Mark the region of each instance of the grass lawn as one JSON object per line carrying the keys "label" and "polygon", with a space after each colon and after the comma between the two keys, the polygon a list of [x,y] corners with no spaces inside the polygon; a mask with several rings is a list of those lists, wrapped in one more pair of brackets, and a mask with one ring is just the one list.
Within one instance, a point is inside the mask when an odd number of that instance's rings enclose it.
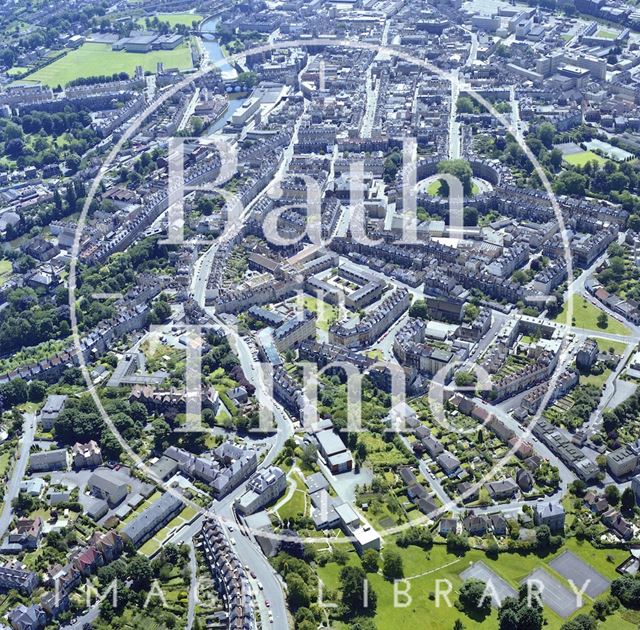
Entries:
{"label": "grass lawn", "polygon": [[155,72],[157,62],[163,62],[166,68],[188,69],[192,67],[190,48],[186,43],[173,50],[160,50],[147,53],[131,53],[123,51],[112,51],[109,44],[86,43],[76,50],[70,52],[60,59],[28,76],[29,81],[40,81],[44,84],[54,87],[58,85],[64,85],[77,78],[101,75],[110,75],[117,72],[126,72],[132,75],[139,64],[146,71]]}
{"label": "grass lawn", "polygon": [[[427,194],[430,196],[437,196],[441,195],[440,188],[441,190],[441,181],[437,179],[431,182],[427,188]],[[476,183],[472,183],[472,195],[476,195],[479,193],[479,189]]]}
{"label": "grass lawn", "polygon": [[[200,22],[203,18],[201,14],[182,12],[184,13],[160,13],[153,16],[149,16],[150,18],[157,17],[162,22],[168,22],[172,28],[178,25],[185,25],[191,27],[194,20],[195,21]],[[144,27],[146,26],[145,18],[139,18],[136,23]]]}
{"label": "grass lawn", "polygon": [[305,515],[307,511],[307,498],[304,482],[298,474],[295,472],[291,474],[290,482],[296,482],[296,489],[289,500],[278,508],[276,512],[280,519],[283,521],[296,516]]}
{"label": "grass lawn", "polygon": [[4,476],[8,469],[12,458],[12,451],[6,451],[0,455],[0,478],[4,477]]}
{"label": "grass lawn", "polygon": [[628,344],[621,342],[605,339],[596,339],[599,351],[603,352],[607,352],[611,349],[613,349],[614,353],[619,355],[623,355],[627,348]]}
{"label": "grass lawn", "polygon": [[328,331],[329,327],[338,319],[339,313],[338,308],[314,297],[310,296],[304,296],[303,308],[309,310],[317,315],[317,325],[320,330]]}
{"label": "grass lawn", "polygon": [[608,317],[608,324],[606,328],[600,328],[597,322],[598,316],[602,311],[582,296],[578,295],[574,295],[573,304],[573,322],[567,322],[567,304],[566,300],[561,312],[556,316],[555,321],[565,324],[570,324],[576,327],[615,334],[626,335],[631,334],[629,329],[613,317]]}
{"label": "grass lawn", "polygon": [[580,376],[580,380],[581,384],[590,384],[600,388],[604,385],[611,374],[611,369],[605,369],[602,374],[596,375],[598,374],[582,375]]}
{"label": "grass lawn", "polygon": [[[368,575],[371,587],[378,594],[377,611],[374,619],[378,630],[393,630],[397,627],[423,625],[425,619],[429,619],[429,628],[452,628],[456,619],[460,619],[466,628],[481,628],[492,629],[498,626],[496,610],[483,620],[472,619],[454,607],[462,581],[458,575],[473,563],[480,560],[515,588],[537,567],[543,566],[570,590],[568,582],[548,567],[548,562],[555,556],[569,549],[610,580],[616,577],[615,566],[628,556],[628,552],[620,550],[597,550],[588,543],[581,543],[569,538],[557,553],[542,557],[532,554],[501,553],[497,559],[489,559],[483,551],[471,550],[462,558],[449,553],[444,545],[435,545],[431,550],[425,551],[413,546],[404,549],[398,548],[389,541],[384,548],[394,548],[402,555],[405,577],[409,578],[411,602],[404,607],[394,607],[393,584],[384,580],[381,575]],[[335,590],[339,588],[339,575],[341,567],[330,561],[326,566],[317,568],[318,573],[325,585],[326,589]],[[636,627],[631,611],[619,611],[609,618],[606,627],[622,630]],[[449,597],[450,607],[442,597],[438,608],[428,594],[436,592],[436,580],[449,580],[453,587]],[[546,629],[558,630],[565,621],[545,607]],[[360,562],[356,553],[350,552],[348,564],[358,566]],[[587,612],[592,601],[585,596],[585,606],[576,613]],[[407,603],[406,598],[400,597],[398,601]],[[441,592],[447,588],[444,583],[440,588]],[[613,562],[607,561],[607,556],[612,556]]]}
{"label": "grass lawn", "polygon": [[0,285],[2,285],[9,277],[12,272],[12,265],[11,261],[4,259],[0,259]]}
{"label": "grass lawn", "polygon": [[604,164],[607,160],[592,151],[583,151],[583,152],[571,154],[563,156],[564,161],[565,161],[569,164],[577,166],[584,166],[587,162],[595,161],[599,164]]}
{"label": "grass lawn", "polygon": [[596,37],[601,38],[614,40],[617,37],[618,33],[604,29],[601,29],[596,32]]}

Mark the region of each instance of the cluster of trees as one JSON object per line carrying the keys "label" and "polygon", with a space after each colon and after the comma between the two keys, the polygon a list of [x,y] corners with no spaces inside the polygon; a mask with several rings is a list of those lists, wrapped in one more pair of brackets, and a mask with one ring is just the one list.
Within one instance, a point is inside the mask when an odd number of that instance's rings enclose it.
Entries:
{"label": "cluster of trees", "polygon": [[[63,112],[51,113],[37,110],[11,119],[0,119],[0,152],[9,159],[15,161],[18,168],[29,166],[41,167],[50,164],[55,164],[66,161],[68,167],[73,173],[77,169],[82,155],[99,141],[99,136],[93,128],[90,114],[87,110],[67,106]],[[61,143],[54,140],[67,132],[72,136]]]}
{"label": "cluster of trees", "polygon": [[143,152],[134,163],[132,170],[122,167],[119,172],[119,179],[121,183],[126,183],[132,188],[137,188],[143,181],[145,177],[159,168],[161,159],[163,159],[162,152],[158,147],[150,152]]}
{"label": "cluster of trees", "polygon": [[117,72],[110,75],[99,75],[87,77],[79,77],[67,83],[67,87],[84,86],[88,86],[103,83],[122,81],[127,81],[130,77],[127,72]]}
{"label": "cluster of trees", "polygon": [[145,25],[147,29],[157,31],[162,34],[166,34],[172,31],[185,35],[189,33],[189,30],[196,29],[199,23],[199,19],[195,19],[189,24],[176,23],[172,26],[170,22],[158,18],[158,16],[145,17]]}
{"label": "cluster of trees", "polygon": [[[471,195],[473,186],[472,181],[473,173],[470,165],[468,161],[460,159],[441,161],[438,165],[438,173],[451,175],[459,180],[462,185],[465,197]],[[446,197],[449,195],[449,186],[446,180],[441,179],[440,194]]]}
{"label": "cluster of trees", "polygon": [[27,287],[22,287],[12,290],[7,296],[7,305],[0,314],[0,347],[3,353],[10,353],[52,339],[64,339],[70,335],[70,325],[66,300],[43,300],[34,289]]}
{"label": "cluster of trees", "polygon": [[[115,314],[113,306],[107,301],[93,299],[92,294],[97,293],[125,293],[135,284],[138,274],[155,271],[165,273],[171,273],[171,268],[168,264],[168,259],[172,246],[163,245],[159,243],[160,237],[155,236],[146,238],[132,246],[125,252],[112,256],[107,264],[102,267],[90,266],[81,268],[79,276],[78,289],[78,294],[82,299],[81,306],[78,310],[79,327],[82,331],[92,329],[101,321],[109,318]],[[167,315],[165,306],[159,306],[157,314],[163,320]]]}
{"label": "cluster of trees", "polygon": [[[56,419],[54,423],[55,438],[64,444],[72,444],[76,442],[86,442],[92,439],[99,440],[103,454],[106,459],[118,459],[121,452],[120,444],[105,424],[92,398],[86,394],[78,398],[69,399],[63,410]],[[146,408],[140,403],[130,403],[122,398],[118,389],[106,393],[103,403],[106,411],[120,433],[129,443],[136,444],[141,438],[143,429],[149,420]]]}
{"label": "cluster of trees", "polygon": [[[626,258],[627,253],[624,246],[617,243],[613,243],[608,249],[609,258],[606,267],[597,274],[598,281],[602,283],[606,290],[612,293],[618,293],[622,288],[627,299],[640,300],[640,271],[636,265],[627,263]],[[637,232],[640,231],[640,223],[638,215],[632,215],[629,220],[629,227]]]}
{"label": "cluster of trees", "polygon": [[216,35],[220,44],[225,47],[229,54],[237,54],[266,41],[267,35],[256,31],[244,30],[238,30],[222,21],[218,23],[216,30]]}
{"label": "cluster of trees", "polygon": [[[321,417],[331,417],[335,426],[341,429],[346,429],[348,412],[346,379],[344,373],[327,376],[322,376],[318,396],[319,407],[318,411]],[[368,376],[362,379],[362,422],[371,430],[382,434],[385,428],[384,421],[390,407],[390,396],[377,388]],[[350,434],[346,438],[351,442],[347,445],[355,449],[357,434]],[[385,438],[391,438],[390,434],[386,433]]]}
{"label": "cluster of trees", "polygon": [[316,628],[320,620],[319,612],[314,605],[317,598],[318,579],[310,564],[303,559],[281,551],[273,560],[274,566],[284,579],[287,586],[287,601],[294,615],[297,629]]}
{"label": "cluster of trees", "polygon": [[430,549],[433,544],[433,538],[431,533],[427,527],[409,527],[400,533],[397,539],[397,543],[399,547],[408,547],[410,544],[424,549]]}
{"label": "cluster of trees", "polygon": [[[457,112],[465,114],[477,114],[486,113],[487,109],[482,104],[478,102],[470,96],[459,96],[457,102]],[[497,101],[493,103],[493,107],[500,113],[507,113],[511,111],[511,106],[509,102],[505,101]]]}
{"label": "cluster of trees", "polygon": [[464,582],[460,589],[456,607],[466,612],[470,617],[480,620],[490,614],[492,601],[490,592],[487,588],[486,584],[480,580],[475,579],[471,579]]}
{"label": "cluster of trees", "polygon": [[[106,595],[100,605],[100,618],[114,627],[121,627],[114,619],[127,609],[142,608],[153,589],[152,583],[157,580],[161,583],[167,582],[175,576],[176,569],[182,573],[182,578],[185,582],[190,579],[188,560],[189,551],[186,545],[177,546],[170,544],[163,547],[159,555],[152,561],[145,556],[137,553],[129,544],[126,548],[126,554],[114,562],[98,569],[97,575],[101,592],[106,593],[113,584],[117,584],[117,592],[116,607],[114,607],[112,598]],[[173,610],[160,605],[154,606],[151,599],[150,604],[146,610],[154,619],[161,621],[160,626],[169,628],[177,627],[177,620]]]}
{"label": "cluster of trees", "polygon": [[613,596],[617,597],[624,606],[635,609],[640,609],[640,576],[625,575],[614,580],[611,585],[611,592]]}
{"label": "cluster of trees", "polygon": [[508,597],[503,602],[498,613],[499,626],[500,630],[541,630],[544,621],[539,596],[533,585],[529,586],[526,582],[520,589],[517,598]]}
{"label": "cluster of trees", "polygon": [[19,377],[6,383],[0,384],[0,413],[4,408],[7,409],[26,402],[41,402],[46,394],[47,388],[46,382],[35,380],[28,383]]}
{"label": "cluster of trees", "polygon": [[221,210],[225,203],[224,198],[218,194],[214,194],[212,195],[203,195],[198,198],[195,204],[195,210],[199,215],[210,216],[215,213],[217,213]]}

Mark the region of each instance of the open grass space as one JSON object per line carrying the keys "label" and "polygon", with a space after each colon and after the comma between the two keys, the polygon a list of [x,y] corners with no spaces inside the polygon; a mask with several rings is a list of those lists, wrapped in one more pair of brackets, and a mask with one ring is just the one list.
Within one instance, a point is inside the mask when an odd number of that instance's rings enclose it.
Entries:
{"label": "open grass space", "polygon": [[[378,630],[392,630],[399,627],[424,626],[424,620],[429,619],[429,628],[452,628],[456,619],[460,619],[466,628],[479,628],[494,629],[498,626],[496,609],[481,621],[469,617],[454,606],[462,580],[459,575],[472,564],[480,560],[515,589],[534,570],[541,566],[565,587],[571,589],[566,579],[549,567],[549,562],[566,550],[571,551],[609,580],[617,578],[615,568],[618,563],[628,556],[628,552],[621,550],[598,550],[586,542],[582,543],[571,538],[557,552],[543,556],[532,553],[528,554],[502,553],[495,559],[488,558],[481,550],[471,550],[461,557],[448,553],[444,545],[435,545],[432,549],[425,551],[413,546],[403,549],[388,541],[384,548],[394,548],[402,556],[405,576],[409,581],[409,595],[413,598],[405,607],[394,607],[394,593],[393,584],[384,580],[381,575],[368,575],[371,587],[378,594],[377,611],[374,619]],[[326,566],[317,569],[326,589],[336,591],[339,587],[339,575],[341,567],[330,561]],[[599,627],[625,629],[636,628],[631,611],[619,611]],[[451,582],[453,589],[449,596],[450,607],[442,597],[439,608],[429,595],[437,590],[436,581],[445,579]],[[545,607],[546,629],[558,630],[565,621]],[[585,596],[585,605],[574,614],[587,613],[593,600]],[[349,552],[349,564],[359,566],[360,560],[355,552]],[[399,601],[407,602],[406,598],[399,597]]]}
{"label": "open grass space", "polygon": [[[152,20],[155,16],[162,22],[168,22],[172,28],[178,25],[185,25],[191,27],[194,21],[199,22],[203,19],[202,15],[194,13],[183,12],[181,13],[160,13],[155,15],[149,16]],[[141,26],[146,26],[145,18],[139,18],[136,23]]]}
{"label": "open grass space", "polygon": [[0,286],[8,279],[12,272],[12,265],[11,261],[4,259],[0,259]]}
{"label": "open grass space", "polygon": [[567,322],[567,304],[566,300],[561,312],[556,316],[555,321],[581,328],[614,334],[626,335],[630,335],[630,330],[620,322],[609,315],[607,328],[602,328],[598,326],[598,317],[602,311],[589,301],[582,296],[575,295],[573,299],[573,322]]}
{"label": "open grass space", "polygon": [[304,295],[304,301],[303,308],[315,313],[316,313],[318,319],[317,324],[318,328],[322,330],[327,331],[331,325],[338,319],[339,313],[338,308],[314,297]]}
{"label": "open grass space", "polygon": [[563,159],[569,164],[576,166],[583,166],[589,162],[595,161],[599,164],[604,164],[607,160],[592,151],[582,151],[582,152],[570,154],[563,156]]}
{"label": "open grass space", "polygon": [[[435,180],[431,182],[427,188],[427,194],[430,196],[441,196],[441,186],[442,184],[440,180]],[[476,183],[472,183],[472,195],[476,195],[480,192],[479,188]]]}
{"label": "open grass space", "polygon": [[146,71],[155,72],[157,63],[162,61],[167,69],[176,67],[182,70],[192,68],[190,46],[186,43],[173,50],[161,50],[144,53],[131,53],[123,51],[113,51],[109,44],[86,43],[76,50],[71,51],[67,55],[32,74],[26,78],[30,81],[38,81],[50,86],[64,85],[77,78],[101,75],[110,75],[117,72],[126,72],[132,75],[139,64]]}

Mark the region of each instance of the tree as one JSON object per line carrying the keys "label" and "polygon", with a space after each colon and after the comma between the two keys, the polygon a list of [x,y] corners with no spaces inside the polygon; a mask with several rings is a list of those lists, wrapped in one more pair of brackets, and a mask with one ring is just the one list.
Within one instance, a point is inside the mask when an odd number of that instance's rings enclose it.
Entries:
{"label": "tree", "polygon": [[42,381],[34,380],[29,383],[29,389],[28,393],[29,401],[34,402],[39,402],[43,400],[46,394],[47,390],[47,384]]}
{"label": "tree", "polygon": [[549,157],[550,163],[554,169],[558,169],[561,167],[563,158],[562,152],[559,149],[555,148],[550,152]]}
{"label": "tree", "polygon": [[425,300],[421,299],[416,299],[410,308],[409,313],[410,317],[422,319],[428,319],[428,309]]}
{"label": "tree", "polygon": [[597,318],[597,323],[598,327],[604,329],[608,327],[608,314],[601,310]]}
{"label": "tree", "polygon": [[635,609],[640,609],[640,579],[636,576],[625,575],[614,580],[611,585],[611,592],[613,596],[617,597],[624,606]]}
{"label": "tree", "polygon": [[134,590],[142,590],[148,588],[153,577],[153,572],[151,563],[147,557],[139,554],[137,554],[131,561],[128,566],[128,572],[131,579]]}
{"label": "tree", "polygon": [[475,579],[471,579],[464,582],[459,593],[459,600],[460,604],[465,611],[469,613],[478,613],[482,615],[486,615],[490,613],[491,607],[491,596],[485,593],[486,587],[485,583],[480,580]]}
{"label": "tree", "polygon": [[311,601],[311,597],[306,584],[301,576],[296,573],[292,573],[286,578],[287,590],[287,600],[289,605],[294,611],[302,607],[308,607]]}
{"label": "tree", "polygon": [[366,574],[362,568],[353,566],[345,566],[341,570],[339,575],[342,595],[341,598],[342,603],[348,615],[353,616],[360,614],[374,615],[377,602],[377,595],[370,586],[367,581]]}
{"label": "tree", "polygon": [[545,549],[550,546],[551,538],[551,532],[548,526],[543,524],[536,528],[536,540],[537,544],[540,549]]}
{"label": "tree", "polygon": [[454,380],[457,387],[469,387],[475,383],[476,379],[475,374],[465,371],[458,371],[455,375]]}
{"label": "tree", "polygon": [[386,580],[402,579],[404,575],[403,564],[402,558],[398,552],[392,549],[388,549],[384,552],[383,563],[383,574]]}
{"label": "tree", "polygon": [[379,568],[379,554],[376,550],[372,549],[368,549],[364,551],[361,561],[363,568],[366,573],[377,573]]}
{"label": "tree", "polygon": [[309,443],[304,446],[302,450],[301,463],[305,468],[310,469],[314,466],[317,460],[317,448],[314,443]]}
{"label": "tree", "polygon": [[609,485],[605,488],[604,493],[605,497],[610,505],[614,506],[618,504],[620,500],[620,493],[618,487],[615,485]]}
{"label": "tree", "polygon": [[457,101],[457,109],[459,113],[465,113],[469,114],[474,112],[476,108],[474,101],[470,97],[466,96],[460,96]]}
{"label": "tree", "polygon": [[555,184],[555,189],[558,194],[572,195],[577,196],[584,196],[587,184],[587,178],[576,171],[563,171],[558,177]]}
{"label": "tree", "polygon": [[517,597],[508,597],[504,599],[498,613],[499,626],[500,630],[541,630],[543,623],[543,619],[541,607],[538,600],[538,594],[529,590],[535,591],[526,583],[521,586]]}
{"label": "tree", "polygon": [[478,218],[479,214],[477,208],[473,206],[464,207],[463,214],[463,220],[464,226],[471,227],[478,225]]}
{"label": "tree", "polygon": [[636,500],[634,492],[629,486],[623,492],[621,498],[621,505],[624,510],[629,511],[633,510],[636,504]]}
{"label": "tree", "polygon": [[[447,174],[451,175],[459,180],[463,187],[463,191],[465,196],[471,195],[472,191],[472,182],[473,172],[470,165],[466,160],[460,159],[441,161],[438,165],[438,173]],[[440,193],[445,197],[449,195],[449,188],[448,184],[445,180],[441,180]]]}
{"label": "tree", "polygon": [[595,630],[597,627],[597,623],[595,619],[591,616],[587,614],[580,614],[573,619],[564,623],[561,627],[561,630]]}
{"label": "tree", "polygon": [[551,149],[553,144],[556,132],[554,125],[548,122],[543,122],[538,128],[536,134],[538,138],[543,144],[547,149]]}

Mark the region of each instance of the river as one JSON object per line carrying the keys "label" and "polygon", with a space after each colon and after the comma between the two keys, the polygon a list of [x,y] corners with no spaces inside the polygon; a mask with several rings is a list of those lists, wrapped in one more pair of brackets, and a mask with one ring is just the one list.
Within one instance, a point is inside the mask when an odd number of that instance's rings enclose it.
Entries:
{"label": "river", "polygon": [[[209,60],[219,68],[222,74],[223,79],[233,79],[237,77],[237,72],[235,68],[227,62],[223,51],[218,41],[209,39],[208,36],[202,36],[202,43],[207,53]],[[226,124],[236,110],[243,104],[246,99],[244,96],[237,98],[230,98],[228,108],[220,118],[207,129],[207,135],[211,135],[220,131]],[[221,18],[213,17],[202,23],[201,28],[203,31],[214,32]]]}

